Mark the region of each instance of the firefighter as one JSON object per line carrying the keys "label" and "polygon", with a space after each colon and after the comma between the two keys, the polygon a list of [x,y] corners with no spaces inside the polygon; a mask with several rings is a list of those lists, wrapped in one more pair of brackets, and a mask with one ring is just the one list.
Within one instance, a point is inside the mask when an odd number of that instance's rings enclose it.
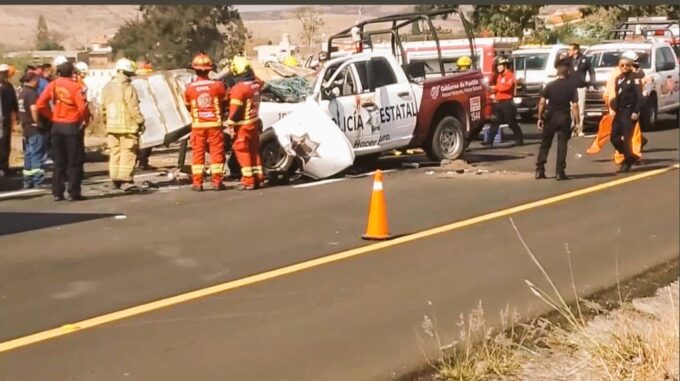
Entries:
{"label": "firefighter", "polygon": [[494,85],[490,86],[490,90],[495,93],[496,102],[493,107],[493,112],[495,117],[491,124],[487,138],[488,139],[481,144],[487,146],[492,146],[494,138],[501,124],[507,124],[513,132],[516,147],[523,145],[523,135],[516,119],[516,106],[513,100],[516,82],[514,73],[508,67],[510,62],[506,57],[502,57],[497,60],[497,66],[498,76]]}
{"label": "firefighter", "polygon": [[76,79],[78,83],[84,84],[84,78],[87,76],[89,69],[88,65],[84,62],[83,63],[82,61],[75,64],[76,73]]}
{"label": "firefighter", "polygon": [[[545,179],[545,165],[555,134],[557,134],[558,146],[557,150],[556,179],[560,181],[569,179],[565,173],[568,143],[572,129],[576,129],[579,124],[578,96],[577,89],[568,78],[569,69],[571,62],[567,59],[562,59],[556,64],[558,79],[547,84],[541,92],[538,108],[538,129],[542,131],[542,140],[536,163],[536,179]],[[547,112],[543,113],[546,108],[547,100]]]}
{"label": "firefighter", "polygon": [[259,141],[262,125],[259,116],[260,92],[261,86],[254,73],[247,59],[241,56],[235,56],[231,63],[231,70],[234,76],[235,85],[231,88],[230,95],[228,126],[233,128],[236,135],[233,146],[233,150],[241,167],[241,184],[239,189],[252,190],[264,185],[265,178],[259,153]]}
{"label": "firefighter", "polygon": [[52,122],[52,128],[51,133],[55,167],[52,182],[52,190],[55,201],[64,200],[65,183],[68,179],[69,201],[77,201],[85,199],[81,193],[81,183],[83,175],[83,167],[85,158],[83,132],[84,120],[86,113],[86,103],[80,86],[73,80],[74,66],[69,62],[64,62],[56,68],[60,77],[50,83],[37,101],[37,110]]}
{"label": "firefighter", "polygon": [[610,101],[614,114],[610,139],[616,150],[624,154],[624,160],[618,172],[628,172],[633,164],[634,164],[641,158],[633,153],[632,140],[635,126],[638,122],[643,100],[640,81],[636,76],[632,68],[634,61],[633,57],[622,55],[619,61],[619,67],[621,74],[616,78],[614,97]]}
{"label": "firefighter", "polygon": [[470,57],[464,56],[458,59],[456,63],[457,69],[458,72],[462,72],[470,70],[472,63],[472,61]]}
{"label": "firefighter", "polygon": [[188,85],[184,95],[186,104],[191,113],[192,121],[191,139],[192,153],[192,176],[193,180],[192,191],[203,191],[203,174],[205,162],[206,143],[209,144],[211,163],[210,169],[215,192],[225,189],[223,182],[225,157],[224,150],[223,122],[222,117],[225,107],[227,93],[223,82],[209,79],[209,74],[213,67],[213,63],[210,57],[204,53],[200,53],[193,58],[192,67],[196,72],[198,78]]}
{"label": "firefighter", "polygon": [[129,59],[121,58],[116,62],[115,67],[117,74],[104,88],[102,92],[102,103],[101,108],[102,118],[106,126],[107,140],[110,151],[109,174],[115,188],[126,190],[134,186],[134,171],[139,143],[139,136],[143,129],[144,119],[139,106],[139,98],[136,90],[131,83],[131,78],[135,73],[135,63]]}
{"label": "firefighter", "polygon": [[296,57],[292,55],[289,55],[285,57],[282,63],[287,66],[292,67],[297,67],[298,65],[298,61]]}
{"label": "firefighter", "polygon": [[138,68],[135,74],[138,75],[146,75],[152,73],[153,71],[151,64],[147,61],[145,60],[141,60],[140,62],[139,60]]}

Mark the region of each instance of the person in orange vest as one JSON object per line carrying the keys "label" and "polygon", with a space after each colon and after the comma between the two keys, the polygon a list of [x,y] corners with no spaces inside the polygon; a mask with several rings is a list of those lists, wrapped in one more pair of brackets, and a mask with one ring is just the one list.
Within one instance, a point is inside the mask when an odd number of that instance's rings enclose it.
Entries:
{"label": "person in orange vest", "polygon": [[[608,109],[608,114],[604,116],[599,125],[597,134],[591,146],[586,152],[592,155],[599,153],[603,147],[610,139],[612,125],[615,113],[612,107],[612,101],[616,95],[616,85],[617,79],[623,74],[621,69],[618,65],[612,71],[606,83],[605,90],[603,97]],[[637,83],[644,95],[644,85],[649,80],[641,69],[635,70],[636,65],[639,57],[634,51],[629,50],[622,54],[621,58],[633,62],[633,74]],[[638,157],[642,157],[642,149],[647,143],[647,139],[643,136],[639,120],[635,124],[631,141],[633,153]],[[619,165],[623,163],[625,159],[623,152],[615,151],[614,158],[615,164]]]}
{"label": "person in orange vest", "polygon": [[260,146],[259,142],[262,125],[259,116],[259,112],[261,85],[257,79],[247,59],[242,56],[237,56],[231,61],[230,68],[234,76],[234,85],[230,91],[229,117],[227,122],[228,126],[233,128],[236,135],[233,147],[234,152],[241,169],[241,183],[239,189],[246,190],[254,190],[264,185],[265,178],[259,153]]}
{"label": "person in orange vest", "polygon": [[58,66],[58,70],[60,77],[50,83],[38,99],[36,104],[38,112],[52,122],[52,128],[51,132],[54,152],[54,161],[55,165],[52,184],[52,190],[55,201],[60,201],[64,199],[65,184],[68,180],[69,201],[77,201],[85,199],[81,193],[81,183],[83,175],[83,167],[85,159],[83,131],[86,112],[86,102],[83,95],[81,86],[73,80],[74,68],[73,63],[65,62]]}
{"label": "person in orange vest", "polygon": [[501,57],[496,62],[498,74],[495,85],[490,86],[490,90],[495,93],[496,102],[493,106],[493,112],[495,117],[490,127],[487,139],[481,144],[490,146],[493,144],[493,140],[501,124],[507,124],[513,132],[516,147],[523,145],[523,133],[516,120],[516,106],[513,100],[515,91],[516,81],[514,73],[508,67],[510,62],[507,58]]}
{"label": "person in orange vest", "polygon": [[187,86],[184,96],[186,105],[190,112],[192,120],[191,138],[192,154],[192,176],[193,180],[192,191],[203,191],[203,174],[205,162],[206,142],[209,146],[211,164],[210,168],[214,190],[218,191],[226,189],[223,183],[225,157],[224,152],[223,122],[222,117],[226,104],[227,93],[223,82],[209,79],[209,73],[213,68],[213,62],[207,54],[201,53],[193,58],[192,67],[196,72],[198,78]]}

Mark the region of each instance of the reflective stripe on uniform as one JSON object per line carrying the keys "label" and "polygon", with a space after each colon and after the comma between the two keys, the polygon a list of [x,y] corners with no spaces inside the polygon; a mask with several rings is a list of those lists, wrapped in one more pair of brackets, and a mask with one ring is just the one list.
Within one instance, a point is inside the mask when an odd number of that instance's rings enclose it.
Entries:
{"label": "reflective stripe on uniform", "polygon": [[253,174],[258,175],[264,174],[263,172],[263,168],[260,166],[254,166],[252,170]]}
{"label": "reflective stripe on uniform", "polygon": [[238,126],[242,125],[251,124],[258,122],[260,119],[261,118],[257,117],[256,118],[244,120],[236,122],[232,120],[228,120],[227,124],[230,125],[234,125]]}
{"label": "reflective stripe on uniform", "polygon": [[205,122],[193,122],[191,126],[193,128],[210,128],[221,127],[221,123],[218,121],[209,121]]}
{"label": "reflective stripe on uniform", "polygon": [[224,172],[224,164],[222,163],[218,164],[211,164],[210,167],[211,174],[223,174]]}
{"label": "reflective stripe on uniform", "polygon": [[230,101],[230,105],[235,105],[242,106],[243,104],[240,100],[236,99],[233,99]]}
{"label": "reflective stripe on uniform", "polygon": [[194,175],[198,175],[203,174],[204,169],[204,165],[202,164],[196,164],[191,166],[192,174]]}
{"label": "reflective stripe on uniform", "polygon": [[45,173],[43,169],[38,168],[36,169],[24,169],[22,172],[24,177],[30,177],[36,175],[44,174]]}
{"label": "reflective stripe on uniform", "polygon": [[253,167],[242,167],[241,170],[242,176],[247,177],[252,177],[253,175]]}

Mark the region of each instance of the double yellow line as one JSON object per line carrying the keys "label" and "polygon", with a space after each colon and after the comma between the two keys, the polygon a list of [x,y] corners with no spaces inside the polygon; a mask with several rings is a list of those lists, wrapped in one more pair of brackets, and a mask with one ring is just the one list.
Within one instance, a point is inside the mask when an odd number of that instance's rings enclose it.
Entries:
{"label": "double yellow line", "polygon": [[433,228],[391,240],[372,244],[284,267],[182,294],[135,306],[48,330],[0,343],[0,352],[6,352],[32,344],[117,321],[204,297],[217,294],[328,264],[378,251],[387,248],[404,244],[491,220],[563,201],[665,173],[679,168],[678,164],[667,167],[637,174],[589,187],[498,211],[461,221]]}

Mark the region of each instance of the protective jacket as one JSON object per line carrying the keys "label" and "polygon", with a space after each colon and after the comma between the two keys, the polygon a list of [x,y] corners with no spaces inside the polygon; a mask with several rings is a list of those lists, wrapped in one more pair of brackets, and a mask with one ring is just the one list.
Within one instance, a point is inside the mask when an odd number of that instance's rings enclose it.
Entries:
{"label": "protective jacket", "polygon": [[122,73],[118,73],[104,88],[102,94],[102,105],[101,109],[103,120],[105,121],[107,133],[126,134],[135,134],[139,132],[141,127],[144,123],[144,119],[139,106],[139,100],[137,92],[131,83],[131,79],[126,75]]}
{"label": "protective jacket", "polygon": [[224,84],[220,81],[211,80],[206,78],[201,78],[189,84],[185,92],[185,103],[190,111],[192,122],[192,128],[206,128],[221,127],[223,122],[222,117],[226,95],[226,90]]}

